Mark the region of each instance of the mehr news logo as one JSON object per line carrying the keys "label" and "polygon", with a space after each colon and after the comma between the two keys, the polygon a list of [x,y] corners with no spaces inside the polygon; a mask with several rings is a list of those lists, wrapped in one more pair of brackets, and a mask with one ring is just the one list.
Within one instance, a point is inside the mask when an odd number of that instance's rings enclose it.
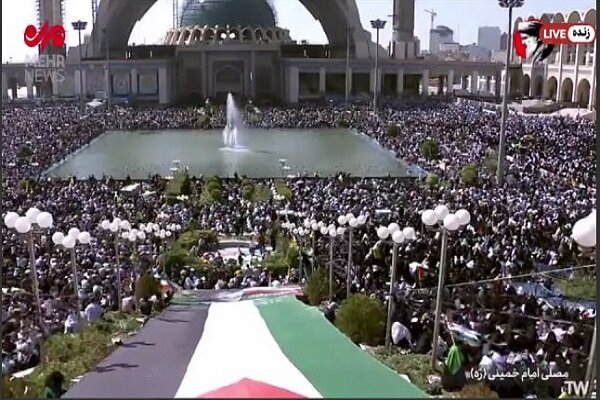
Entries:
{"label": "mehr news logo", "polygon": [[[41,83],[45,81],[51,81],[53,84],[65,81],[65,56],[61,54],[39,54],[38,56],[32,57],[27,57],[26,61],[25,78],[27,82],[36,83]],[[24,32],[24,41],[27,46],[32,48],[38,46],[42,53],[50,43],[57,48],[62,48],[65,43],[66,35],[64,27],[60,25],[49,26],[48,20],[43,25],[40,29],[33,25],[28,25]]]}
{"label": "mehr news logo", "polygon": [[540,63],[549,57],[557,45],[575,45],[590,44],[594,42],[596,38],[596,31],[594,25],[583,23],[545,23],[536,19],[530,19],[527,21],[519,23],[513,35],[513,40],[516,52],[521,58],[529,60],[533,63]]}

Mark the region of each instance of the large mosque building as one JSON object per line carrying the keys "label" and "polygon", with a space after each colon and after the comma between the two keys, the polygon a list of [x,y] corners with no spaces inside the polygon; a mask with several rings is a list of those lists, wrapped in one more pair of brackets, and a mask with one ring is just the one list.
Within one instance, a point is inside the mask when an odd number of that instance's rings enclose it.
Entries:
{"label": "large mosque building", "polygon": [[[108,92],[111,96],[167,104],[184,101],[202,101],[206,98],[220,98],[230,92],[238,96],[255,99],[274,99],[289,103],[296,103],[306,100],[349,95],[373,96],[375,91],[384,96],[400,96],[404,94],[430,94],[430,82],[437,82],[437,93],[446,93],[454,88],[454,83],[462,83],[463,90],[499,96],[502,65],[494,62],[429,60],[419,57],[419,41],[414,35],[414,0],[391,0],[393,42],[377,45],[361,23],[355,0],[299,0],[322,26],[328,40],[327,45],[309,45],[293,40],[288,31],[278,25],[274,10],[268,0],[186,0],[181,7],[177,26],[166,33],[163,43],[149,46],[129,45],[129,38],[136,22],[142,18],[157,0],[101,0],[94,15],[93,30],[81,48],[81,68],[79,60],[80,48],[68,48],[65,78],[62,82],[53,82],[43,95],[58,97],[78,97],[82,92],[87,99],[94,98],[98,92]],[[25,65],[14,64],[2,66],[3,98],[19,84],[28,86],[28,96],[33,96],[35,83],[23,81]],[[378,80],[374,68],[376,53],[379,59]]]}

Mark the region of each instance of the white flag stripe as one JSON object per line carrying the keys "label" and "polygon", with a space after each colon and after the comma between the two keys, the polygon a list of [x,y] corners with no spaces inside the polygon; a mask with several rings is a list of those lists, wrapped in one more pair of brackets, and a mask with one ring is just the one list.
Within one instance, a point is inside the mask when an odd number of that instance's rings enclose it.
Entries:
{"label": "white flag stripe", "polygon": [[316,390],[310,382],[287,358],[271,334],[265,322],[252,301],[242,301],[238,302],[212,303],[210,307],[202,336],[191,359],[175,398],[195,398],[203,394],[235,383],[245,378],[262,382],[294,392],[309,398],[322,398],[321,394]]}

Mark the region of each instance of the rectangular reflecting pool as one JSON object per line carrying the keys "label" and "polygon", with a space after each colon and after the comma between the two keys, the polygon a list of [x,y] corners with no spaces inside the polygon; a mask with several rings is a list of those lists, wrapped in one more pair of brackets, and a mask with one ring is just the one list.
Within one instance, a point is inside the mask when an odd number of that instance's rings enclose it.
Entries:
{"label": "rectangular reflecting pool", "polygon": [[[239,133],[239,141],[242,147],[233,149],[224,148],[222,130],[113,131],[103,135],[47,171],[47,175],[59,177],[75,176],[85,180],[91,175],[98,177],[105,175],[119,179],[128,176],[134,179],[144,179],[153,174],[172,175],[173,160],[180,160],[182,164],[189,167],[191,175],[231,177],[236,173],[254,178],[279,177],[292,174],[307,173],[311,175],[316,172],[321,176],[330,176],[342,171],[358,177],[408,176],[406,166],[389,152],[364,135],[345,129],[316,129],[312,130],[288,129],[247,129]],[[289,168],[283,169],[280,159],[286,159],[286,164]]]}

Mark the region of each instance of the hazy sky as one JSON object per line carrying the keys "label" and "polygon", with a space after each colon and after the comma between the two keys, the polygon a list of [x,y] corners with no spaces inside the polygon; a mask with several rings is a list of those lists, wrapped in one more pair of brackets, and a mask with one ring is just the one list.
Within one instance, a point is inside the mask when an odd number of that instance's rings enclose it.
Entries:
{"label": "hazy sky", "polygon": [[[421,48],[428,48],[428,32],[430,25],[430,15],[424,11],[431,8],[438,13],[434,25],[446,25],[455,31],[454,39],[464,44],[477,42],[477,30],[479,26],[499,26],[503,32],[507,30],[507,11],[498,7],[497,0],[416,0],[415,21],[415,34],[421,39]],[[23,41],[23,34],[26,26],[36,22],[35,0],[2,0],[2,61],[8,61],[11,57],[14,62],[25,60],[26,55],[34,55],[37,50],[28,48]],[[273,0],[277,11],[279,26],[290,29],[292,38],[298,40],[305,39],[312,43],[326,43],[326,38],[320,25],[301,4],[299,0]],[[172,24],[172,0],[157,0],[157,2],[133,30],[130,42],[151,44],[160,42]],[[595,0],[525,0],[524,7],[515,11],[515,16],[539,15],[543,12],[585,10],[595,7]],[[356,0],[364,27],[370,27],[370,20],[378,18],[389,20],[386,28],[380,33],[381,43],[385,45],[391,38],[391,28],[392,0]],[[68,44],[72,46],[78,43],[77,33],[71,29],[71,22],[80,19],[91,22],[91,0],[65,0],[66,7],[65,24]]]}

